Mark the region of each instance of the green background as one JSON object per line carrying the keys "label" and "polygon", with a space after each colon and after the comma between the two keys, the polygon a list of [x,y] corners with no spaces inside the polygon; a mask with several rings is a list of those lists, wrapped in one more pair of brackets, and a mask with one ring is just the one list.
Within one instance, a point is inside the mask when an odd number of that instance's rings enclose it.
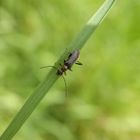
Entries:
{"label": "green background", "polygon": [[[65,87],[62,77],[57,81],[24,125],[13,139],[14,140],[102,140],[140,140],[140,50],[140,0],[134,0],[132,1],[124,0],[122,1],[117,1],[105,19],[94,34],[89,40],[81,51],[79,61],[83,63],[83,66],[73,66],[73,72],[67,72],[66,78],[68,89],[68,97],[65,96]],[[40,66],[53,65],[69,44],[82,28],[91,16],[99,7],[103,2],[103,0],[58,0],[1,0],[0,3],[0,135],[2,133],[21,107],[37,86],[44,79],[50,68],[40,70]]]}

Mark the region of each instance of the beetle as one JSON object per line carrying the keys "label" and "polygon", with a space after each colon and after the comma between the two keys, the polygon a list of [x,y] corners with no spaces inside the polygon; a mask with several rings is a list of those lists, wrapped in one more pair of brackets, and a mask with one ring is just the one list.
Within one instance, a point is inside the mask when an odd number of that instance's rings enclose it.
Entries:
{"label": "beetle", "polygon": [[83,64],[76,60],[79,58],[80,52],[79,50],[76,50],[74,51],[73,52],[69,54],[68,58],[66,60],[65,59],[63,64],[64,65],[60,64],[60,68],[58,68],[54,66],[48,66],[42,67],[40,68],[52,67],[56,69],[57,69],[56,75],[57,73],[58,76],[62,76],[63,79],[65,84],[66,90],[66,96],[67,94],[67,86],[66,81],[63,75],[63,72],[66,76],[66,71],[68,70],[73,71],[71,69],[73,65],[74,64],[81,65]]}
{"label": "beetle", "polygon": [[68,70],[72,71],[71,68],[73,65],[74,64],[82,65],[82,63],[78,62],[75,61],[78,59],[80,52],[79,50],[75,50],[74,52],[70,53],[67,59],[65,61],[64,59],[64,64],[62,65],[61,63],[60,66],[62,67],[57,70],[57,75],[63,75],[64,72],[66,74],[67,69]]}

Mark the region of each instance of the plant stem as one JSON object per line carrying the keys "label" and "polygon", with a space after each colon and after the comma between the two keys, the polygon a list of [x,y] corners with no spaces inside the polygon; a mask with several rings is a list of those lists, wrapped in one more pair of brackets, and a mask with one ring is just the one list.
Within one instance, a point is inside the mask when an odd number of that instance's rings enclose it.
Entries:
{"label": "plant stem", "polygon": [[[56,75],[56,70],[54,69],[52,69],[44,80],[33,93],[27,100],[23,106],[14,118],[2,135],[1,134],[0,140],[11,140],[12,138],[18,131],[31,114],[42,99],[53,85],[55,82],[59,77],[60,76]],[[71,52],[75,50],[80,50],[84,45],[103,19],[111,7],[115,0],[106,0],[96,13],[91,18],[87,23],[83,29],[74,40],[64,53],[56,63],[56,68],[58,64],[59,64],[68,56],[68,52]]]}

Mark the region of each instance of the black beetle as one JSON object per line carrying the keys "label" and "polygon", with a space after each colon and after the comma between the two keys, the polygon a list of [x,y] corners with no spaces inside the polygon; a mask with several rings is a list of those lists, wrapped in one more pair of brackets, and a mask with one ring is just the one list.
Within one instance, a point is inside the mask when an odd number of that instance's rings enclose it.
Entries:
{"label": "black beetle", "polygon": [[78,62],[76,62],[79,56],[80,52],[79,50],[77,50],[73,51],[73,52],[69,54],[68,58],[66,60],[65,59],[63,64],[64,65],[60,64],[60,68],[58,68],[54,66],[48,66],[42,67],[40,68],[52,67],[56,69],[57,69],[57,70],[56,74],[62,76],[63,77],[66,89],[66,95],[67,93],[67,86],[66,81],[63,75],[63,72],[66,76],[66,71],[68,70],[73,71],[71,69],[74,63],[75,64],[82,65],[82,63]]}
{"label": "black beetle", "polygon": [[80,52],[79,50],[75,50],[74,52],[70,53],[70,54],[66,60],[64,60],[64,64],[62,65],[61,63],[60,66],[62,67],[57,70],[57,75],[63,75],[64,72],[66,74],[67,69],[68,70],[72,71],[71,68],[73,65],[74,64],[83,65],[79,62],[76,62],[77,58],[78,59]]}

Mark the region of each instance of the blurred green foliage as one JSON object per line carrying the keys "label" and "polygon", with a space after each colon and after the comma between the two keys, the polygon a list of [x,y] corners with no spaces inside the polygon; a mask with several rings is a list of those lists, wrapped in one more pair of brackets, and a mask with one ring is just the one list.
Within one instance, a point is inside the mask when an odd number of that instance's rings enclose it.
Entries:
{"label": "blurred green foliage", "polygon": [[[66,77],[69,95],[65,99],[65,88],[61,77],[58,81],[28,120],[13,139],[16,140],[30,140],[31,138],[35,140],[100,140],[136,140],[140,139],[140,108],[139,104],[140,100],[140,68],[139,64],[140,60],[140,19],[139,15],[140,11],[140,0],[134,0],[132,1],[125,0],[121,1],[117,1],[115,5],[100,27],[89,41],[81,52],[80,61],[84,64],[82,67],[74,66],[72,73],[68,71]],[[96,11],[103,1],[82,0],[80,1],[69,0],[65,1],[47,0],[1,0],[0,3],[0,135],[35,88],[43,79],[49,69],[40,70],[40,66],[52,65],[84,25],[91,15]]]}

